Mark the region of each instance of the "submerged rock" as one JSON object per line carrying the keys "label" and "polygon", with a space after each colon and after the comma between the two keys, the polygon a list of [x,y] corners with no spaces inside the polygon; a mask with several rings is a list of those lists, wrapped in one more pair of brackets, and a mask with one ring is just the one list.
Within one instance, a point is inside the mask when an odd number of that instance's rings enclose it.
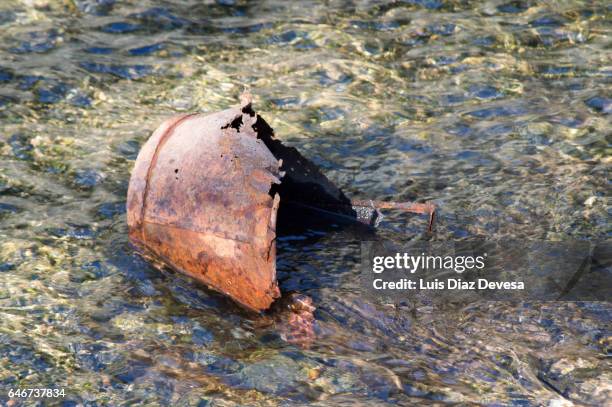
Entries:
{"label": "submerged rock", "polygon": [[297,388],[301,382],[305,382],[308,380],[307,371],[291,358],[281,355],[277,355],[270,358],[259,361],[245,367],[241,371],[238,376],[240,387],[255,389],[261,392],[276,394],[286,394]]}

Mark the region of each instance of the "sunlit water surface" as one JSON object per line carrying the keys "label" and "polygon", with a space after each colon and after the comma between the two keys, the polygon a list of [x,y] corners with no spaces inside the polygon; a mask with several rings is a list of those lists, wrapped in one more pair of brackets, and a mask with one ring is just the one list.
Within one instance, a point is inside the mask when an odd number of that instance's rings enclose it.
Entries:
{"label": "sunlit water surface", "polygon": [[254,93],[255,106],[287,144],[297,147],[353,198],[434,200],[442,210],[434,235],[426,237],[424,218],[392,214],[380,225],[380,234],[389,238],[446,240],[476,237],[561,240],[609,238],[610,94],[610,3],[605,1],[393,1],[261,2],[225,1],[3,0],[0,9],[0,403],[5,402],[9,388],[60,387],[66,390],[65,405],[275,405],[279,404],[370,405],[451,402],[497,405],[604,405],[612,396],[610,361],[610,308],[600,303],[498,304],[477,303],[457,310],[415,304],[387,305],[363,299],[358,288],[360,236],[344,231],[289,237],[279,241],[278,269],[282,289],[303,291],[315,300],[318,338],[308,350],[283,343],[277,331],[223,298],[178,275],[158,271],[136,256],[128,245],[124,206],[129,174],[139,148],[157,125],[170,115],[191,111],[215,111],[232,106],[246,86]]}

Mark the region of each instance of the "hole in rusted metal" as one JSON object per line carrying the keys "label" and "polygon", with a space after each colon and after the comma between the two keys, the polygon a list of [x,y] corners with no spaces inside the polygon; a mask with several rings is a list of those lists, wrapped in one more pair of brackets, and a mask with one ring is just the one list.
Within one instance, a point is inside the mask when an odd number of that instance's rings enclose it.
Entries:
{"label": "hole in rusted metal", "polygon": [[242,118],[242,116],[238,116],[226,125],[221,127],[222,129],[226,129],[230,127],[234,129],[239,132],[241,127],[243,123]]}
{"label": "hole in rusted metal", "polygon": [[255,115],[255,111],[252,109],[252,105],[250,103],[248,104],[241,109],[242,113],[247,114],[252,117],[256,116]]}

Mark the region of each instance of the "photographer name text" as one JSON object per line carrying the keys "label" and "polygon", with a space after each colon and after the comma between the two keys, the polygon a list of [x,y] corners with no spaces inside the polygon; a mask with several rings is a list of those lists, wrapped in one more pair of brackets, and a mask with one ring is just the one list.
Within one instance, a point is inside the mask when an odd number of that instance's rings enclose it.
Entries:
{"label": "photographer name text", "polygon": [[491,281],[481,278],[474,281],[465,281],[461,279],[450,278],[445,280],[441,280],[437,279],[430,281],[424,279],[412,280],[405,278],[395,281],[385,281],[382,279],[377,279],[373,280],[373,288],[377,290],[524,290],[525,286],[523,281]]}

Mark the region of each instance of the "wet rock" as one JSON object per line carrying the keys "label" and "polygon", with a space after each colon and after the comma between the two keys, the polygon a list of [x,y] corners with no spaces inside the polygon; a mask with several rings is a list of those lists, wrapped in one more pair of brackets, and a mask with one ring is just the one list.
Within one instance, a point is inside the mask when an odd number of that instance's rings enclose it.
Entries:
{"label": "wet rock", "polygon": [[42,87],[37,90],[37,98],[38,102],[46,104],[53,104],[58,102],[62,100],[66,95],[70,89],[68,85],[64,83],[58,83],[48,87]]}
{"label": "wet rock", "polygon": [[481,119],[489,119],[497,117],[512,116],[520,115],[526,113],[527,111],[524,107],[514,106],[499,106],[473,111],[468,113],[468,115]]}
{"label": "wet rock", "polygon": [[85,52],[93,54],[102,55],[107,55],[111,54],[115,51],[114,48],[106,47],[100,47],[94,46],[96,47],[91,47],[84,49]]}
{"label": "wet rock", "polygon": [[227,306],[227,302],[222,298],[218,296],[213,296],[202,290],[194,290],[192,286],[186,285],[185,282],[179,279],[175,279],[170,286],[170,290],[174,299],[178,302],[190,308],[201,310],[206,310],[212,308],[217,308]]}
{"label": "wet rock", "polygon": [[118,215],[125,213],[125,202],[108,202],[102,204],[97,208],[96,213],[97,216],[104,219],[111,219]]}
{"label": "wet rock", "polygon": [[94,281],[98,279],[98,278],[95,274],[87,272],[87,271],[82,269],[80,270],[76,270],[71,272],[69,278],[71,282],[80,284],[89,281]]}
{"label": "wet rock", "polygon": [[481,37],[475,38],[472,42],[473,45],[488,47],[492,46],[497,42],[495,37],[488,36],[486,37]]}
{"label": "wet rock", "polygon": [[55,48],[60,38],[59,33],[55,30],[51,30],[47,31],[39,31],[27,33],[25,36],[25,40],[22,41],[19,46],[10,48],[10,52],[19,54],[26,53],[45,53]]}
{"label": "wet rock", "polygon": [[13,263],[7,262],[0,262],[0,273],[7,272],[14,270],[16,267],[17,266]]}
{"label": "wet rock", "polygon": [[567,398],[574,400],[579,400],[587,404],[594,405],[603,405],[608,397],[611,389],[609,385],[605,385],[606,380],[605,376],[601,376],[602,368],[598,366],[603,362],[596,360],[592,360],[580,358],[563,358],[555,361],[545,361],[543,368],[538,375],[541,380],[560,394]]}
{"label": "wet rock", "polygon": [[404,0],[405,3],[421,6],[431,10],[437,10],[442,8],[444,4],[445,3],[441,0]]}
{"label": "wet rock", "polygon": [[0,347],[0,358],[8,361],[15,372],[21,367],[27,366],[27,370],[34,369],[39,371],[43,371],[50,368],[50,364],[45,360],[44,356],[28,346],[22,345],[16,345],[12,346],[4,346]]}
{"label": "wet rock", "polygon": [[342,118],[344,117],[346,113],[342,108],[336,107],[324,107],[318,110],[318,111],[321,121],[330,121]]}
{"label": "wet rock", "polygon": [[15,98],[3,95],[0,95],[0,107],[3,107],[16,102],[18,100]]}
{"label": "wet rock", "polygon": [[128,54],[135,56],[145,56],[150,55],[158,51],[165,49],[165,44],[161,43],[157,43],[155,44],[149,45],[136,48],[131,48],[133,49],[128,50]]}
{"label": "wet rock", "polygon": [[388,31],[396,29],[400,27],[405,24],[410,23],[407,21],[387,21],[381,22],[359,21],[353,20],[350,24],[358,28],[365,29],[375,30],[380,31]]}
{"label": "wet rock", "polygon": [[101,16],[108,15],[111,10],[116,2],[116,0],[75,0],[75,3],[78,9],[85,13],[90,14]]}
{"label": "wet rock", "polygon": [[455,33],[456,29],[456,25],[451,23],[442,23],[438,24],[434,24],[427,26],[427,30],[431,33],[436,35],[445,36],[449,36]]}
{"label": "wet rock", "polygon": [[142,315],[138,313],[132,312],[126,310],[119,314],[114,316],[110,322],[115,327],[127,333],[135,333],[137,332],[142,335],[148,332],[152,327],[147,325]]}
{"label": "wet rock", "polygon": [[206,352],[197,352],[192,355],[192,359],[194,362],[204,366],[205,370],[209,373],[220,375],[231,375],[239,372],[242,367],[242,364],[228,357],[227,357]]}
{"label": "wet rock", "polygon": [[30,138],[23,134],[19,133],[13,135],[9,138],[8,142],[11,147],[12,151],[16,158],[24,160],[28,160],[31,159],[32,151],[34,148],[30,142]]}
{"label": "wet rock", "polygon": [[472,133],[473,131],[471,127],[467,124],[462,123],[458,123],[458,124],[445,128],[446,131],[451,134],[458,136],[466,136]]}
{"label": "wet rock", "polygon": [[100,28],[100,30],[107,33],[118,34],[122,34],[134,32],[140,30],[142,26],[127,22],[114,22],[105,25]]}
{"label": "wet rock", "polygon": [[75,171],[74,181],[77,186],[84,189],[90,189],[94,187],[100,183],[104,178],[102,174],[97,171],[93,169],[83,169]]}
{"label": "wet rock", "polygon": [[79,107],[87,107],[91,106],[91,98],[77,89],[71,89],[68,93],[66,100],[71,105]]}
{"label": "wet rock", "polygon": [[558,27],[563,25],[564,23],[560,17],[554,16],[542,16],[530,22],[529,25],[533,27]]}
{"label": "wet rock", "polygon": [[316,338],[315,327],[316,324],[314,315],[315,307],[311,298],[305,295],[296,292],[292,293],[288,293],[280,300],[274,304],[274,325],[280,334],[280,338],[286,342],[301,347],[305,349],[310,347]]}
{"label": "wet rock", "polygon": [[149,368],[149,364],[145,362],[138,360],[131,360],[126,365],[122,370],[122,371],[113,377],[122,383],[128,384],[133,383],[137,379],[143,376],[147,373],[147,369]]}
{"label": "wet rock", "polygon": [[553,117],[552,119],[551,117],[551,122],[560,124],[560,125],[571,128],[579,128],[583,126],[585,122],[583,118],[577,117]]}
{"label": "wet rock", "polygon": [[435,66],[444,66],[452,64],[456,62],[458,58],[451,56],[438,56],[432,60],[432,65]]}
{"label": "wet rock", "polygon": [[296,388],[302,382],[306,381],[307,377],[305,372],[293,359],[281,355],[277,355],[264,360],[258,361],[243,368],[239,374],[239,386],[245,388],[254,389],[261,392],[279,395],[287,394]]}
{"label": "wet rock", "polygon": [[192,330],[192,342],[196,345],[201,346],[205,346],[210,345],[214,341],[214,337],[212,333],[206,329],[198,326]]}
{"label": "wet rock", "polygon": [[12,81],[15,77],[11,69],[2,67],[0,67],[0,83],[4,83]]}
{"label": "wet rock", "polygon": [[132,160],[136,158],[138,154],[140,147],[140,143],[135,140],[129,140],[120,144],[117,149],[122,156]]}
{"label": "wet rock", "polygon": [[81,268],[82,274],[86,275],[90,279],[99,279],[105,277],[109,274],[109,269],[107,265],[99,260],[93,260],[95,261],[88,262],[82,265]]}
{"label": "wet rock", "polygon": [[529,8],[529,5],[524,1],[510,1],[512,2],[505,3],[498,6],[497,5],[497,9],[499,12],[506,13],[513,13],[511,14],[521,13]]}
{"label": "wet rock", "polygon": [[336,84],[342,85],[347,84],[353,81],[353,76],[343,73],[336,75],[330,75],[325,71],[316,71],[314,74],[318,79],[319,84],[327,86],[331,85]]}
{"label": "wet rock", "polygon": [[597,111],[603,113],[607,114],[612,113],[612,99],[598,96],[585,100],[585,104],[592,109]]}
{"label": "wet rock", "polygon": [[286,97],[284,98],[277,98],[269,100],[276,106],[279,107],[284,107],[297,106],[301,100],[297,97]]}
{"label": "wet rock", "polygon": [[88,226],[74,225],[69,225],[69,228],[53,228],[48,231],[52,236],[59,237],[64,237],[73,238],[79,240],[86,240],[93,239],[98,233]]}
{"label": "wet rock", "polygon": [[443,106],[450,106],[454,105],[459,104],[465,101],[466,99],[463,95],[459,95],[447,94],[448,95],[443,95],[441,96],[440,105]]}
{"label": "wet rock", "polygon": [[10,10],[3,10],[1,11],[0,12],[0,26],[6,24],[10,23],[16,20],[17,16],[16,13]]}
{"label": "wet rock", "polygon": [[3,215],[13,214],[19,212],[20,210],[18,207],[11,204],[5,203],[1,203],[0,201],[0,217],[5,216]]}
{"label": "wet rock", "polygon": [[25,75],[21,77],[20,78],[18,87],[22,90],[29,90],[33,88],[38,82],[44,79],[44,77],[43,76],[31,75]]}
{"label": "wet rock", "polygon": [[167,8],[155,7],[142,12],[132,14],[128,17],[141,21],[142,25],[147,27],[148,29],[157,31],[160,30],[170,30],[180,28],[189,25],[190,21],[172,14]]}
{"label": "wet rock", "polygon": [[160,295],[160,291],[157,291],[153,283],[149,280],[145,280],[141,281],[136,281],[134,286],[128,291],[132,297],[151,297]]}
{"label": "wet rock", "polygon": [[538,73],[539,73],[545,76],[560,76],[569,75],[575,73],[575,68],[571,66],[565,66],[547,65],[543,65],[538,68]]}
{"label": "wet rock", "polygon": [[268,43],[273,44],[292,44],[297,47],[306,45],[309,40],[312,46],[313,44],[308,37],[308,33],[304,31],[299,31],[291,30],[277,35],[273,35],[268,41]]}
{"label": "wet rock", "polygon": [[62,401],[61,406],[62,407],[77,407],[81,405],[82,405],[78,400],[72,399],[66,399]]}
{"label": "wet rock", "polygon": [[475,97],[482,99],[493,99],[503,97],[503,93],[502,93],[496,88],[492,86],[485,85],[485,86],[474,85],[469,88],[469,92]]}
{"label": "wet rock", "polygon": [[262,30],[271,28],[274,25],[270,23],[259,23],[257,24],[249,24],[237,26],[225,26],[220,29],[225,33],[240,34],[246,34],[258,32]]}
{"label": "wet rock", "polygon": [[98,63],[84,62],[79,65],[86,70],[93,73],[97,73],[110,74],[118,77],[122,79],[128,79],[137,80],[155,73],[153,67],[148,65],[126,65],[106,64]]}
{"label": "wet rock", "polygon": [[401,384],[398,378],[389,370],[375,364],[372,364],[355,359],[351,360],[330,358],[325,361],[326,367],[320,376],[314,380],[314,384],[330,394],[340,394],[345,393],[366,395],[385,400],[394,394],[401,390]]}

